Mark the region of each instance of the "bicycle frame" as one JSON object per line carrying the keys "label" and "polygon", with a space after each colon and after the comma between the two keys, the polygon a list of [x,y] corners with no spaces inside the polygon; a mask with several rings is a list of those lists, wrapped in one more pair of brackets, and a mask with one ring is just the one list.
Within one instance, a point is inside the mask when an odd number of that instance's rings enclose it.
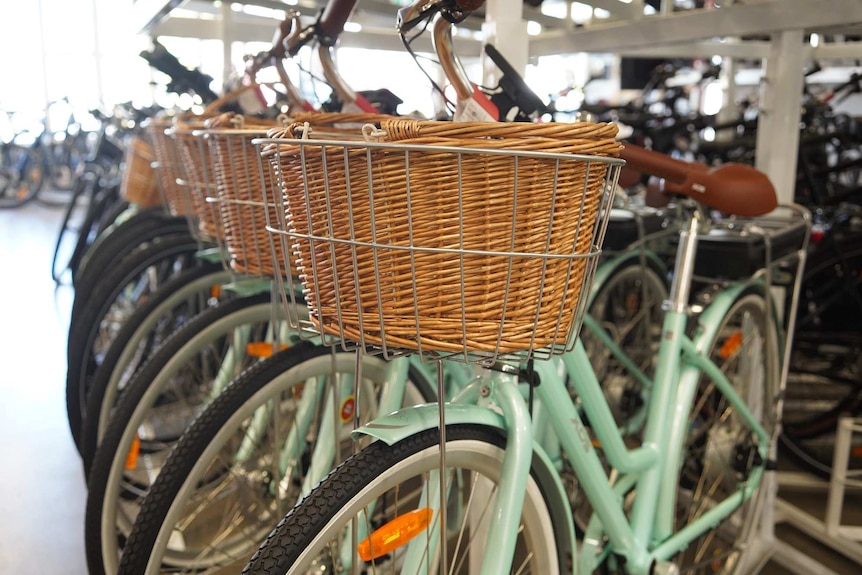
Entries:
{"label": "bicycle frame", "polygon": [[[734,493],[675,534],[673,522],[677,485],[661,479],[678,475],[689,415],[702,372],[756,434],[758,455],[766,462],[773,440],[717,365],[707,356],[710,344],[736,296],[759,279],[736,283],[725,289],[699,317],[697,334],[693,339],[684,333],[689,316],[688,301],[701,214],[692,210],[683,225],[675,275],[664,321],[655,378],[652,384],[643,447],[627,449],[581,342],[577,342],[574,352],[553,360],[534,364],[542,383],[534,389],[545,421],[530,420],[528,409],[512,375],[489,371],[486,378],[472,382],[445,406],[446,419],[453,423],[483,422],[498,426],[506,431],[507,445],[488,541],[493,541],[495,553],[484,554],[481,574],[509,572],[533,449],[542,450],[533,440],[552,431],[556,441],[568,457],[594,511],[583,545],[580,559],[574,562],[573,573],[591,573],[611,552],[625,559],[627,571],[637,575],[647,575],[655,562],[666,561],[735,510],[758,489],[764,470],[757,467]],[[437,406],[421,406],[401,410],[356,430],[354,437],[369,436],[392,443],[436,424]],[[612,485],[562,377],[563,372],[573,375],[570,379],[610,464],[624,475]],[[623,494],[634,488],[637,492],[629,521],[623,507]],[[491,403],[503,414],[496,420],[480,414]],[[602,537],[607,537],[609,545],[603,548]],[[429,491],[440,489],[431,484]]]}

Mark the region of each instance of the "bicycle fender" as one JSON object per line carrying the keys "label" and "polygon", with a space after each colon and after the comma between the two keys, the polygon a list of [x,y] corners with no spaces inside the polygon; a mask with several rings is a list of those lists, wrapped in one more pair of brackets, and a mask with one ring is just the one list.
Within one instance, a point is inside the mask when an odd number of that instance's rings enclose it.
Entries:
{"label": "bicycle fender", "polygon": [[[641,257],[640,250],[635,250],[614,257],[602,263],[597,267],[589,293],[588,306],[592,303],[599,291],[609,278],[620,268]],[[650,251],[645,251],[644,256],[647,264],[662,277],[667,271],[665,266],[656,254]]]}
{"label": "bicycle fender", "polygon": [[[383,441],[390,445],[422,431],[439,427],[439,414],[436,402],[404,408],[385,416],[379,417],[365,425],[360,427],[352,432],[352,437],[357,440],[362,436],[367,436]],[[504,421],[501,415],[487,408],[466,404],[446,404],[445,417],[447,424],[474,424],[488,426],[504,430]]]}
{"label": "bicycle fender", "polygon": [[744,292],[752,288],[757,289],[762,293],[764,287],[762,282],[757,281],[732,285],[717,293],[708,307],[703,311],[698,319],[697,330],[692,339],[697,350],[702,353],[709,353],[709,348],[715,337],[722,320],[737,299]]}
{"label": "bicycle fender", "polygon": [[[408,407],[379,418],[351,432],[354,441],[364,436],[378,439],[390,445],[423,431],[439,428],[439,415],[437,403],[432,403]],[[566,491],[552,461],[540,445],[534,442],[533,447],[533,472],[540,476],[543,486],[554,486],[545,493],[548,500],[549,510],[554,516],[556,525],[565,525],[567,533],[562,534],[559,543],[568,547],[560,550],[564,558],[568,553],[572,558],[572,575],[576,575],[578,563],[575,531],[572,514],[564,511],[570,508],[570,502]],[[495,427],[505,434],[504,418],[500,414],[487,408],[469,404],[446,404],[445,417],[447,424],[471,424]]]}

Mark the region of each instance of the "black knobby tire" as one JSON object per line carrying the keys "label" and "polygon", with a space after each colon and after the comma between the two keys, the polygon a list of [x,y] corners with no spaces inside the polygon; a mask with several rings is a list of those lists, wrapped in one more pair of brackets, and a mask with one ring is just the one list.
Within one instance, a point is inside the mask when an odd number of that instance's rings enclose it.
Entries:
{"label": "black knobby tire", "polygon": [[130,208],[130,203],[121,197],[115,200],[103,213],[99,220],[97,228],[97,233],[100,234],[113,224],[114,224],[119,217]]}
{"label": "black knobby tire", "polygon": [[[127,345],[142,323],[167,299],[180,288],[221,270],[220,264],[202,263],[197,267],[188,269],[161,286],[145,304],[136,310],[122,326],[92,378],[87,393],[86,413],[93,415],[83,420],[81,451],[85,472],[87,476],[98,442],[99,416],[106,389],[116,369],[127,369],[126,365],[118,366],[117,364]],[[176,321],[170,322],[170,327],[179,328],[184,322],[202,311],[192,309]],[[152,351],[157,347],[157,343],[147,351]],[[150,355],[146,352],[143,357]]]}
{"label": "black knobby tire", "polygon": [[[195,266],[194,254],[199,246],[188,236],[166,237],[160,241],[154,242],[130,254],[110,271],[88,296],[70,326],[67,354],[67,373],[66,392],[67,412],[71,432],[76,445],[80,448],[80,444],[88,381],[97,367],[92,350],[102,321],[125,286],[146,272],[150,266],[183,260]],[[172,267],[167,272],[181,271]]]}
{"label": "black knobby tire", "polygon": [[[198,419],[191,425],[177,444],[146,497],[124,548],[118,574],[137,574],[145,571],[159,532],[172,505],[192,470],[216,436],[236,413],[259,392],[270,385],[280,375],[305,362],[331,353],[330,348],[303,342],[247,369],[207,407]],[[434,401],[436,395],[423,376],[411,368],[408,377],[415,386],[425,401]]]}
{"label": "black knobby tire", "polygon": [[154,380],[170,360],[196,335],[205,331],[216,322],[246,308],[270,302],[270,294],[265,294],[228,301],[207,310],[189,321],[169,338],[164,343],[146,362],[133,377],[117,404],[103,437],[94,455],[88,480],[88,495],[85,513],[85,532],[86,554],[90,575],[105,575],[102,557],[101,525],[103,504],[113,463],[127,426],[143,397]]}
{"label": "black knobby tire", "polygon": [[[375,442],[341,464],[316,486],[314,490],[286,515],[270,534],[242,571],[242,575],[283,575],[326,527],[330,520],[367,486],[378,478],[386,476],[391,468],[409,457],[429,448],[439,448],[439,430],[433,429],[420,432],[390,446],[381,441]],[[477,440],[505,450],[505,441],[499,430],[477,425],[446,425],[447,444],[463,440]],[[561,573],[565,571],[566,562],[572,560],[559,536],[567,530],[554,525],[554,535],[557,539],[557,557]],[[533,478],[537,479],[546,506],[547,504],[546,489],[541,480],[541,474],[533,474]]]}
{"label": "black knobby tire", "polygon": [[93,245],[86,253],[74,277],[76,295],[72,315],[73,318],[79,305],[77,294],[88,294],[104,275],[104,270],[146,244],[160,238],[171,236],[191,236],[187,224],[183,219],[169,218],[158,212],[143,211],[135,214],[128,219],[108,230],[104,240]]}

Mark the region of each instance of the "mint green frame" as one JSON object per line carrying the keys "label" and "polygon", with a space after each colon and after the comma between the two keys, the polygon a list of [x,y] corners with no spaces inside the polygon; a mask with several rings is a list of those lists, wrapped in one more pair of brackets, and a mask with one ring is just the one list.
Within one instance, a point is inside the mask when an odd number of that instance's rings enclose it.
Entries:
{"label": "mint green frame", "polygon": [[[696,339],[689,339],[684,330],[688,316],[681,312],[666,312],[656,378],[653,387],[643,447],[627,450],[581,342],[577,342],[575,350],[559,359],[534,364],[542,383],[534,390],[546,422],[537,422],[529,417],[525,399],[510,375],[489,371],[489,377],[470,384],[446,406],[446,421],[492,424],[506,430],[507,446],[502,480],[498,490],[499,505],[492,511],[497,519],[488,538],[495,541],[495,553],[486,554],[482,574],[506,573],[511,560],[534,443],[534,431],[549,426],[565,451],[595,512],[590,528],[592,543],[585,539],[580,558],[573,566],[573,573],[592,573],[610,551],[625,558],[628,571],[636,575],[648,575],[654,561],[665,561],[730,514],[756,491],[762,477],[762,469],[756,469],[737,492],[682,530],[673,533],[673,511],[677,485],[661,478],[676,477],[690,411],[701,372],[706,373],[757,435],[759,453],[765,462],[772,438],[753,415],[721,370],[705,355],[724,316],[748,284],[734,286],[720,293],[699,319]],[[437,405],[427,405],[404,409],[355,430],[355,437],[370,436],[390,444],[438,425]],[[561,369],[570,375],[577,394],[584,399],[583,408],[610,464],[625,475],[612,486],[577,409],[560,375]],[[630,523],[623,510],[623,494],[633,488],[638,490]],[[501,421],[482,416],[491,402],[503,411]],[[597,542],[606,535],[609,548],[600,553]]]}

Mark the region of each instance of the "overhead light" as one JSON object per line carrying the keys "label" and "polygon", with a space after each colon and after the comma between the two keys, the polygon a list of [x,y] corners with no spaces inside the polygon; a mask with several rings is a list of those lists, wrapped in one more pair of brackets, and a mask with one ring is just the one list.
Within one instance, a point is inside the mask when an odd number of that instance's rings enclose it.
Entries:
{"label": "overhead light", "polygon": [[533,36],[539,36],[542,32],[542,26],[540,23],[533,21],[527,21],[527,31],[528,35]]}
{"label": "overhead light", "polygon": [[354,22],[348,22],[344,24],[343,30],[347,32],[359,32],[362,30],[362,26],[358,23]]}
{"label": "overhead light", "polygon": [[593,12],[596,19],[605,19],[610,18],[611,14],[608,10],[603,9],[599,8],[595,8]]}
{"label": "overhead light", "polygon": [[810,45],[815,48],[819,46],[820,42],[820,38],[819,34],[815,33],[812,33],[810,37]]}

